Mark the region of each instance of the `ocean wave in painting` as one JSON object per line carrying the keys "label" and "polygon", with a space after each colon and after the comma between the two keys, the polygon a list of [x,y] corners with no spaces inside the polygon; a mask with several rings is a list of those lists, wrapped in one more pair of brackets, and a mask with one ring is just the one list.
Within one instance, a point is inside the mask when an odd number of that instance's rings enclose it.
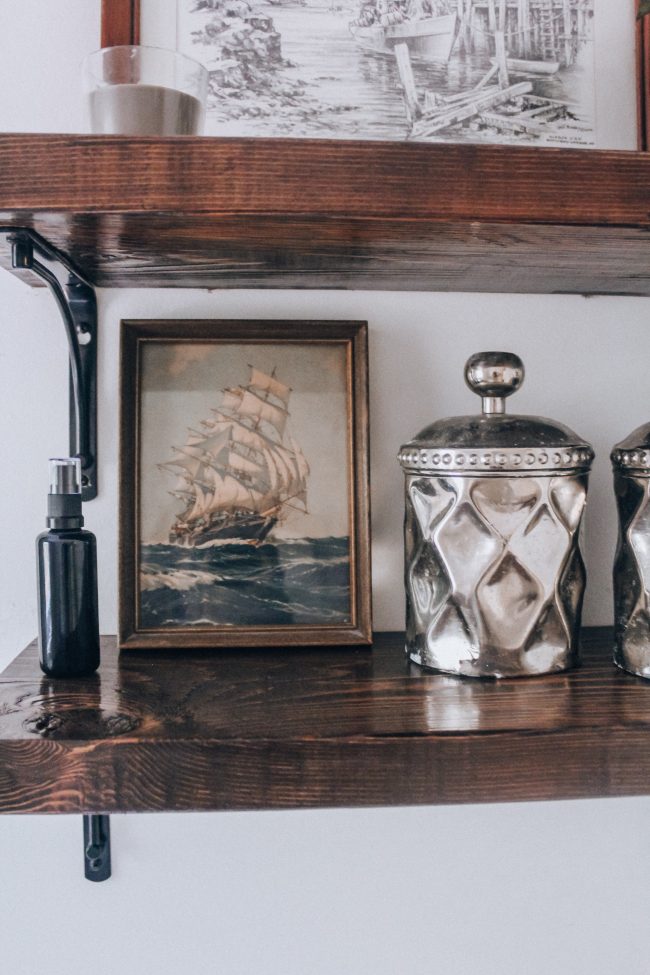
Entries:
{"label": "ocean wave in painting", "polygon": [[257,546],[238,543],[222,543],[207,547],[190,549],[168,544],[143,545],[141,551],[140,582],[140,624],[142,628],[179,627],[342,624],[350,622],[350,574],[348,537],[275,541]]}

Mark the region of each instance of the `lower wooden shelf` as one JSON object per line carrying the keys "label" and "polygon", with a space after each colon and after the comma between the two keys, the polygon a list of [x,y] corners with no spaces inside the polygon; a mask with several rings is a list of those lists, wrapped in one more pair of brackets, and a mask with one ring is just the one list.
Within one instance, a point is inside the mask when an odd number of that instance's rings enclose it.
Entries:
{"label": "lower wooden shelf", "polygon": [[600,628],[584,633],[584,666],[576,672],[526,680],[480,682],[424,673],[404,662],[402,634],[377,634],[373,651],[357,649],[179,652],[130,652],[118,655],[114,637],[103,638],[102,668],[94,679],[54,681],[40,675],[35,643],[27,647],[0,676],[0,811],[10,813],[69,813],[337,807],[542,800],[650,794],[650,683],[621,673],[611,665],[611,636]]}

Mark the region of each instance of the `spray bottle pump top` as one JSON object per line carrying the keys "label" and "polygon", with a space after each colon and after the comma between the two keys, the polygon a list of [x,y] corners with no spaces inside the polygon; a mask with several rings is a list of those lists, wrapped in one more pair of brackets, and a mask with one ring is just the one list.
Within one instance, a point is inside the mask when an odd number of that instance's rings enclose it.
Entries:
{"label": "spray bottle pump top", "polygon": [[47,519],[47,526],[51,529],[73,529],[80,528],[83,524],[81,501],[81,470],[80,459],[75,457],[51,458],[49,462],[49,485]]}

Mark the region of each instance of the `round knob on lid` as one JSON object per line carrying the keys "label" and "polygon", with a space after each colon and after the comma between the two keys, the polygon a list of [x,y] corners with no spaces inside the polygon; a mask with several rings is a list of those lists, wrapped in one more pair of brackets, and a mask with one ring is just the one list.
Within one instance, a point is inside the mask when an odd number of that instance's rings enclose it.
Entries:
{"label": "round knob on lid", "polygon": [[482,409],[485,414],[505,414],[505,398],[517,391],[523,383],[525,372],[522,360],[516,354],[505,352],[484,352],[471,355],[465,366],[465,381],[471,390],[482,397]]}

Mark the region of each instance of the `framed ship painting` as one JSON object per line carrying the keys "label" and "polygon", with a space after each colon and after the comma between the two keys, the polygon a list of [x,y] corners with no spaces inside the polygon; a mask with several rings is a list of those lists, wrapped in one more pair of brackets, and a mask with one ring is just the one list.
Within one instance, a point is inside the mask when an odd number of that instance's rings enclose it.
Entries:
{"label": "framed ship painting", "polygon": [[369,644],[371,640],[369,551],[367,325],[357,322],[204,321],[122,321],[121,350],[120,597],[120,646],[125,647],[206,647]]}
{"label": "framed ship painting", "polygon": [[640,135],[636,110],[644,91],[637,61],[636,0],[104,0],[106,43],[136,43],[177,49],[203,63],[210,73],[205,135],[487,143],[587,148],[636,149]]}

